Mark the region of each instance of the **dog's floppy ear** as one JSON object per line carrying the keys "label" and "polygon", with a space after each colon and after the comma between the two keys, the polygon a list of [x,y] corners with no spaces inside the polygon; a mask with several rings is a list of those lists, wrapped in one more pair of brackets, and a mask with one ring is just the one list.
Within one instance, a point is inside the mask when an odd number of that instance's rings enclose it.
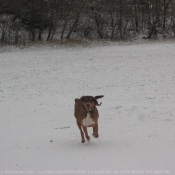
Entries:
{"label": "dog's floppy ear", "polygon": [[77,98],[76,97],[75,102],[80,102],[82,100]]}
{"label": "dog's floppy ear", "polygon": [[101,95],[93,97],[96,99],[103,98],[104,96],[105,95]]}
{"label": "dog's floppy ear", "polygon": [[104,97],[105,96],[101,95],[99,96],[95,96],[94,98],[95,104],[96,106],[100,106],[102,103],[102,101],[99,105],[97,99]]}
{"label": "dog's floppy ear", "polygon": [[84,98],[84,97],[83,95],[80,99],[78,98],[75,99],[75,102],[82,102]]}

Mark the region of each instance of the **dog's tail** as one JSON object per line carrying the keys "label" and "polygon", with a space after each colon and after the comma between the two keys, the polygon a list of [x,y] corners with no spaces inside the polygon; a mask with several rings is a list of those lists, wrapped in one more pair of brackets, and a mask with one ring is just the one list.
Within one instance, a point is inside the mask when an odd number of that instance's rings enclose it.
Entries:
{"label": "dog's tail", "polygon": [[103,98],[105,96],[103,95],[99,95],[94,97],[96,99]]}

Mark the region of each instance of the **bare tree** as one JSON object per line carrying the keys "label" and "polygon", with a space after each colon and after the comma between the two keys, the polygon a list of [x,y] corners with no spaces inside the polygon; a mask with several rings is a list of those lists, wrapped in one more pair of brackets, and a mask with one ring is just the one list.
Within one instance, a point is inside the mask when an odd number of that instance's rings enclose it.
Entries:
{"label": "bare tree", "polygon": [[[121,39],[130,35],[131,29],[135,33],[143,32],[148,28],[148,35],[144,38],[151,38],[159,32],[166,33],[171,33],[168,31],[174,31],[175,22],[174,21],[175,15],[174,11],[175,7],[174,0],[109,0],[57,0],[0,0],[0,34],[1,43],[13,43],[17,44],[26,38],[30,41],[43,40],[45,39],[50,42],[54,39],[54,37],[61,40],[68,39],[72,37],[98,37],[102,39],[106,38],[111,39]],[[28,31],[29,37],[27,34]]]}

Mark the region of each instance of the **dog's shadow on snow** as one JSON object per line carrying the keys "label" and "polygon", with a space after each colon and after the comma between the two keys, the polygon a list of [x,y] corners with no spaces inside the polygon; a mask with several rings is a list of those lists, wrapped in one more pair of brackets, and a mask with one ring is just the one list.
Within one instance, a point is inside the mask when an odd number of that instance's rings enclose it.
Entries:
{"label": "dog's shadow on snow", "polygon": [[97,149],[105,150],[108,149],[116,150],[116,148],[121,149],[122,149],[129,146],[128,143],[121,142],[120,140],[111,140],[107,139],[99,138],[96,139],[91,137],[91,140],[89,142],[81,143],[81,140],[78,138],[73,138],[69,140],[64,139],[66,140],[63,141],[62,139],[61,144],[58,140],[56,143],[57,147],[59,148],[70,149],[74,149],[76,151],[83,150],[87,150],[88,147],[88,150]]}

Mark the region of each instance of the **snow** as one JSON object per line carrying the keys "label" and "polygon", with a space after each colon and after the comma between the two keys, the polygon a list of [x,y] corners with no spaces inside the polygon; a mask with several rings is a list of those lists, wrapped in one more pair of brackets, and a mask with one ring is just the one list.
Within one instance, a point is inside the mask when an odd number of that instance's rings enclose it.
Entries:
{"label": "snow", "polygon": [[[58,48],[45,47],[41,48],[18,49],[6,52],[0,53],[0,136],[1,140],[0,149],[0,174],[6,174],[10,173],[21,174],[105,174],[163,174],[175,175],[175,169],[175,89],[175,44],[166,42],[162,43],[154,42],[155,43],[131,44],[115,44],[108,46],[82,47],[66,48],[62,47]],[[99,121],[99,138],[96,139],[92,137],[92,128],[87,128],[91,138],[90,142],[81,143],[81,137],[74,116],[74,99],[83,95],[104,95],[104,98],[97,100],[103,104],[98,107],[100,116]]]}

